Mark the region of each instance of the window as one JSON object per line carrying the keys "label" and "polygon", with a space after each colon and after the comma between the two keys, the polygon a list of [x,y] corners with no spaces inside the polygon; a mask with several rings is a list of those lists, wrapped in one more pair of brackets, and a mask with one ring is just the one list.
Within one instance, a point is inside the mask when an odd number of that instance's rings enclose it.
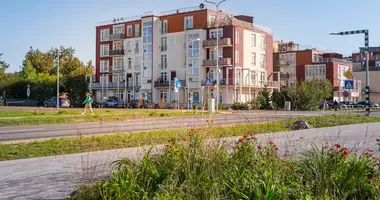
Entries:
{"label": "window", "polygon": [[260,67],[264,69],[265,67],[265,61],[266,57],[265,59],[265,54],[261,54],[261,60]]}
{"label": "window", "polygon": [[128,64],[127,65],[128,69],[131,69],[132,67],[132,58],[128,58]]}
{"label": "window", "polygon": [[235,35],[235,42],[238,43],[239,43],[240,39],[240,31],[238,30],[236,30]]}
{"label": "window", "polygon": [[200,35],[199,37],[199,33],[195,33],[191,34],[188,34],[187,37],[189,39],[199,39]]}
{"label": "window", "polygon": [[193,100],[192,98],[193,102],[194,103],[199,103],[200,101],[200,97],[199,92],[193,92],[193,97],[192,95]]}
{"label": "window", "polygon": [[152,43],[152,27],[147,27],[149,28],[143,28],[143,43]]}
{"label": "window", "polygon": [[217,21],[217,19],[215,15],[211,15],[209,16],[210,18],[210,23],[211,25],[215,25]]}
{"label": "window", "polygon": [[380,61],[375,61],[375,67],[380,67]]}
{"label": "window", "polygon": [[210,38],[214,38],[214,39],[218,38],[219,39],[223,37],[223,30],[219,30],[221,29],[217,30],[219,31],[213,30],[210,31],[210,36],[209,34]]}
{"label": "window", "polygon": [[160,51],[166,51],[167,49],[167,37],[161,37],[161,42]]}
{"label": "window", "polygon": [[184,30],[191,29],[193,28],[193,16],[186,16],[184,19]]}
{"label": "window", "polygon": [[119,71],[123,70],[124,58],[114,58],[113,63],[113,67],[111,68],[115,71]]}
{"label": "window", "polygon": [[200,41],[189,41],[188,44],[188,56],[191,57],[199,57],[199,50],[200,52],[199,47],[200,49],[199,45]]}
{"label": "window", "polygon": [[255,52],[251,52],[251,65],[256,65],[256,53]]}
{"label": "window", "polygon": [[161,22],[161,34],[166,34],[168,30],[167,27],[168,29],[168,21],[166,20],[162,21]]}
{"label": "window", "polygon": [[127,28],[127,36],[132,36],[132,25],[128,25]]}
{"label": "window", "polygon": [[114,42],[113,46],[113,50],[123,50],[124,48],[123,47],[123,43],[121,42]]}
{"label": "window", "polygon": [[139,53],[139,42],[137,39],[135,42],[135,53]]}
{"label": "window", "polygon": [[252,33],[251,34],[251,43],[252,47],[256,47],[256,34]]}
{"label": "window", "polygon": [[235,50],[235,63],[239,63],[240,59],[239,58],[239,50]]}
{"label": "window", "polygon": [[139,37],[140,35],[140,25],[139,24],[135,24],[135,37]]}
{"label": "window", "polygon": [[101,29],[100,32],[100,41],[108,41],[109,39],[109,29]]}
{"label": "window", "polygon": [[152,63],[150,62],[144,62],[143,65],[143,76],[144,78],[148,78],[152,77]]}
{"label": "window", "polygon": [[148,21],[143,23],[143,27],[148,27],[151,26],[149,27],[153,26],[153,22],[152,21]]}
{"label": "window", "polygon": [[109,72],[109,64],[108,60],[100,60],[100,72]]}
{"label": "window", "polygon": [[166,90],[161,90],[160,93],[160,97],[161,101],[163,98],[166,102],[168,94]]}
{"label": "window", "polygon": [[113,74],[112,77],[112,82],[117,83],[119,79],[119,74]]}
{"label": "window", "polygon": [[161,80],[165,81],[169,80],[167,78],[167,72],[161,72],[161,77],[160,75]]}
{"label": "window", "polygon": [[132,41],[127,41],[127,51],[130,52],[132,51]]}
{"label": "window", "polygon": [[120,25],[117,25],[113,27],[113,34],[124,34],[124,24]]}
{"label": "window", "polygon": [[107,44],[104,44],[100,45],[100,56],[109,56],[109,45]]}
{"label": "window", "polygon": [[261,50],[265,51],[264,50],[266,49],[266,45],[265,36],[261,36]]}
{"label": "window", "polygon": [[260,82],[263,84],[265,81],[265,72],[260,72]]}
{"label": "window", "polygon": [[160,66],[161,64],[160,68],[162,69],[166,69],[167,67],[167,55],[161,55],[161,62]]}
{"label": "window", "polygon": [[200,66],[200,59],[198,58],[191,58],[193,59],[188,59],[188,69],[189,75],[194,75],[199,76]]}
{"label": "window", "polygon": [[144,51],[143,56],[143,60],[146,61],[152,60],[152,45],[144,45],[143,48],[143,53]]}
{"label": "window", "polygon": [[256,83],[256,74],[255,73],[251,73],[251,78],[250,76],[251,81],[251,85],[255,85]]}

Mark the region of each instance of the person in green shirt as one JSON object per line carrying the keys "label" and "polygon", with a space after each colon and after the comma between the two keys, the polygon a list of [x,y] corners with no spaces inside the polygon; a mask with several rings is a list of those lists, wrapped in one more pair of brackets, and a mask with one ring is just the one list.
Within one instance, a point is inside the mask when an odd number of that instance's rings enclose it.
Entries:
{"label": "person in green shirt", "polygon": [[86,111],[87,108],[89,108],[93,116],[94,114],[92,107],[92,98],[90,93],[86,93],[86,98],[84,102],[82,103],[86,105],[85,106],[84,111],[80,114],[84,115]]}

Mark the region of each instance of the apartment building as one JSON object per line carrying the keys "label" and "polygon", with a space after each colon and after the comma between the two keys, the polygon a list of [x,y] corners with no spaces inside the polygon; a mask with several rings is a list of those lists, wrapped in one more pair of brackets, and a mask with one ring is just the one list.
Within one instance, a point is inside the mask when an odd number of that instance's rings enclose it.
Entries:
{"label": "apartment building", "polygon": [[[252,17],[243,15],[232,15],[221,10],[217,21],[216,11],[201,7],[194,7],[158,13],[145,13],[141,16],[129,18],[121,18],[103,23],[96,27],[96,74],[95,83],[91,84],[96,100],[100,101],[111,96],[117,96],[125,102],[142,98],[157,103],[163,99],[168,102],[178,101],[185,104],[189,102],[203,104],[207,99],[216,97],[215,90],[217,75],[217,62],[220,69],[220,103],[231,104],[236,101],[244,102],[253,99],[264,86],[273,89],[278,88],[279,83],[271,81],[273,61],[273,38],[269,29],[255,24]],[[177,94],[173,89],[173,80],[176,76],[182,86]],[[219,49],[216,49],[217,40]],[[219,25],[218,32],[216,26]]]}
{"label": "apartment building", "polygon": [[[309,49],[294,51],[285,51],[274,53],[274,64],[275,62],[274,70],[280,72],[281,84],[282,86],[291,87],[296,87],[297,82],[321,78],[325,78],[331,81],[334,90],[332,95],[334,100],[340,101],[347,100],[356,102],[361,100],[362,92],[361,90],[363,81],[354,79],[354,84],[353,89],[348,90],[344,89],[344,82],[347,78],[343,74],[348,70],[352,70],[353,64],[351,61],[347,61],[341,54],[333,53],[328,53],[312,48],[314,49]],[[349,92],[349,96],[346,97],[343,95],[344,91]]]}

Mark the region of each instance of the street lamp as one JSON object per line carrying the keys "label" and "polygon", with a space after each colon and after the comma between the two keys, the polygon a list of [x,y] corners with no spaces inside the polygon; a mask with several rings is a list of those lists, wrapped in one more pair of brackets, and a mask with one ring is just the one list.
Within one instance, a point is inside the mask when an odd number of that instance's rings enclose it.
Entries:
{"label": "street lamp", "polygon": [[366,65],[366,85],[365,89],[366,99],[365,98],[366,106],[366,116],[369,116],[370,114],[370,100],[369,81],[369,52],[368,54],[369,46],[369,32],[366,28],[366,30],[361,30],[349,31],[334,33],[330,33],[330,35],[348,35],[359,34],[363,34],[365,35],[364,39],[365,47]]}
{"label": "street lamp", "polygon": [[[217,13],[216,20],[216,36],[217,34],[216,45],[217,50],[216,53],[218,57],[219,55],[219,51],[218,46],[219,48],[219,41],[218,43],[219,37],[219,5],[227,0],[223,0],[217,3],[212,1],[206,0],[204,1],[207,3],[214,4],[216,7],[216,15]],[[216,64],[217,77],[216,90],[217,90],[216,93],[216,111],[218,111],[219,103],[220,94],[219,93],[219,84],[220,80],[219,74],[220,76],[219,65],[219,59],[217,59]]]}

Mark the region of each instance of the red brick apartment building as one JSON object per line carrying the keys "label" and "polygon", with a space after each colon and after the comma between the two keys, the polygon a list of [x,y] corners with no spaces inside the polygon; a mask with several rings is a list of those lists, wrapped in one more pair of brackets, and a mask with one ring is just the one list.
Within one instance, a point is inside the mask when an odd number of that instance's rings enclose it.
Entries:
{"label": "red brick apartment building", "polygon": [[343,101],[343,100],[358,101],[361,99],[361,80],[354,80],[354,89],[348,90],[350,96],[346,97],[343,96],[344,88],[344,80],[346,80],[344,73],[348,70],[352,70],[353,66],[353,62],[345,60],[342,55],[337,53],[326,53],[315,49],[304,49],[306,50],[291,49],[291,51],[279,51],[274,54],[274,70],[280,73],[281,86],[296,87],[296,83],[306,80],[311,80],[317,78],[325,78],[331,81],[334,88],[333,97],[334,100]]}
{"label": "red brick apartment building", "polygon": [[[218,59],[220,71],[220,102],[224,104],[230,104],[236,101],[243,102],[250,100],[265,86],[274,89],[279,87],[279,83],[271,81],[272,77],[273,55],[273,38],[270,29],[254,24],[254,17],[243,15],[232,15],[221,9],[217,21],[216,12],[207,8],[195,7],[156,13],[146,13],[141,16],[126,18],[120,18],[102,23],[96,27],[96,81],[90,85],[98,101],[106,99],[110,96],[116,96],[125,102],[135,99],[142,98],[157,103],[163,98],[170,102],[178,99],[177,94],[173,93],[172,81],[175,76],[182,84],[179,94],[179,102],[188,102],[190,95],[194,103],[201,103],[209,97],[215,97],[214,91],[217,76],[216,65]],[[216,52],[216,39],[219,43],[218,56]],[[219,31],[215,28],[219,24]]]}

